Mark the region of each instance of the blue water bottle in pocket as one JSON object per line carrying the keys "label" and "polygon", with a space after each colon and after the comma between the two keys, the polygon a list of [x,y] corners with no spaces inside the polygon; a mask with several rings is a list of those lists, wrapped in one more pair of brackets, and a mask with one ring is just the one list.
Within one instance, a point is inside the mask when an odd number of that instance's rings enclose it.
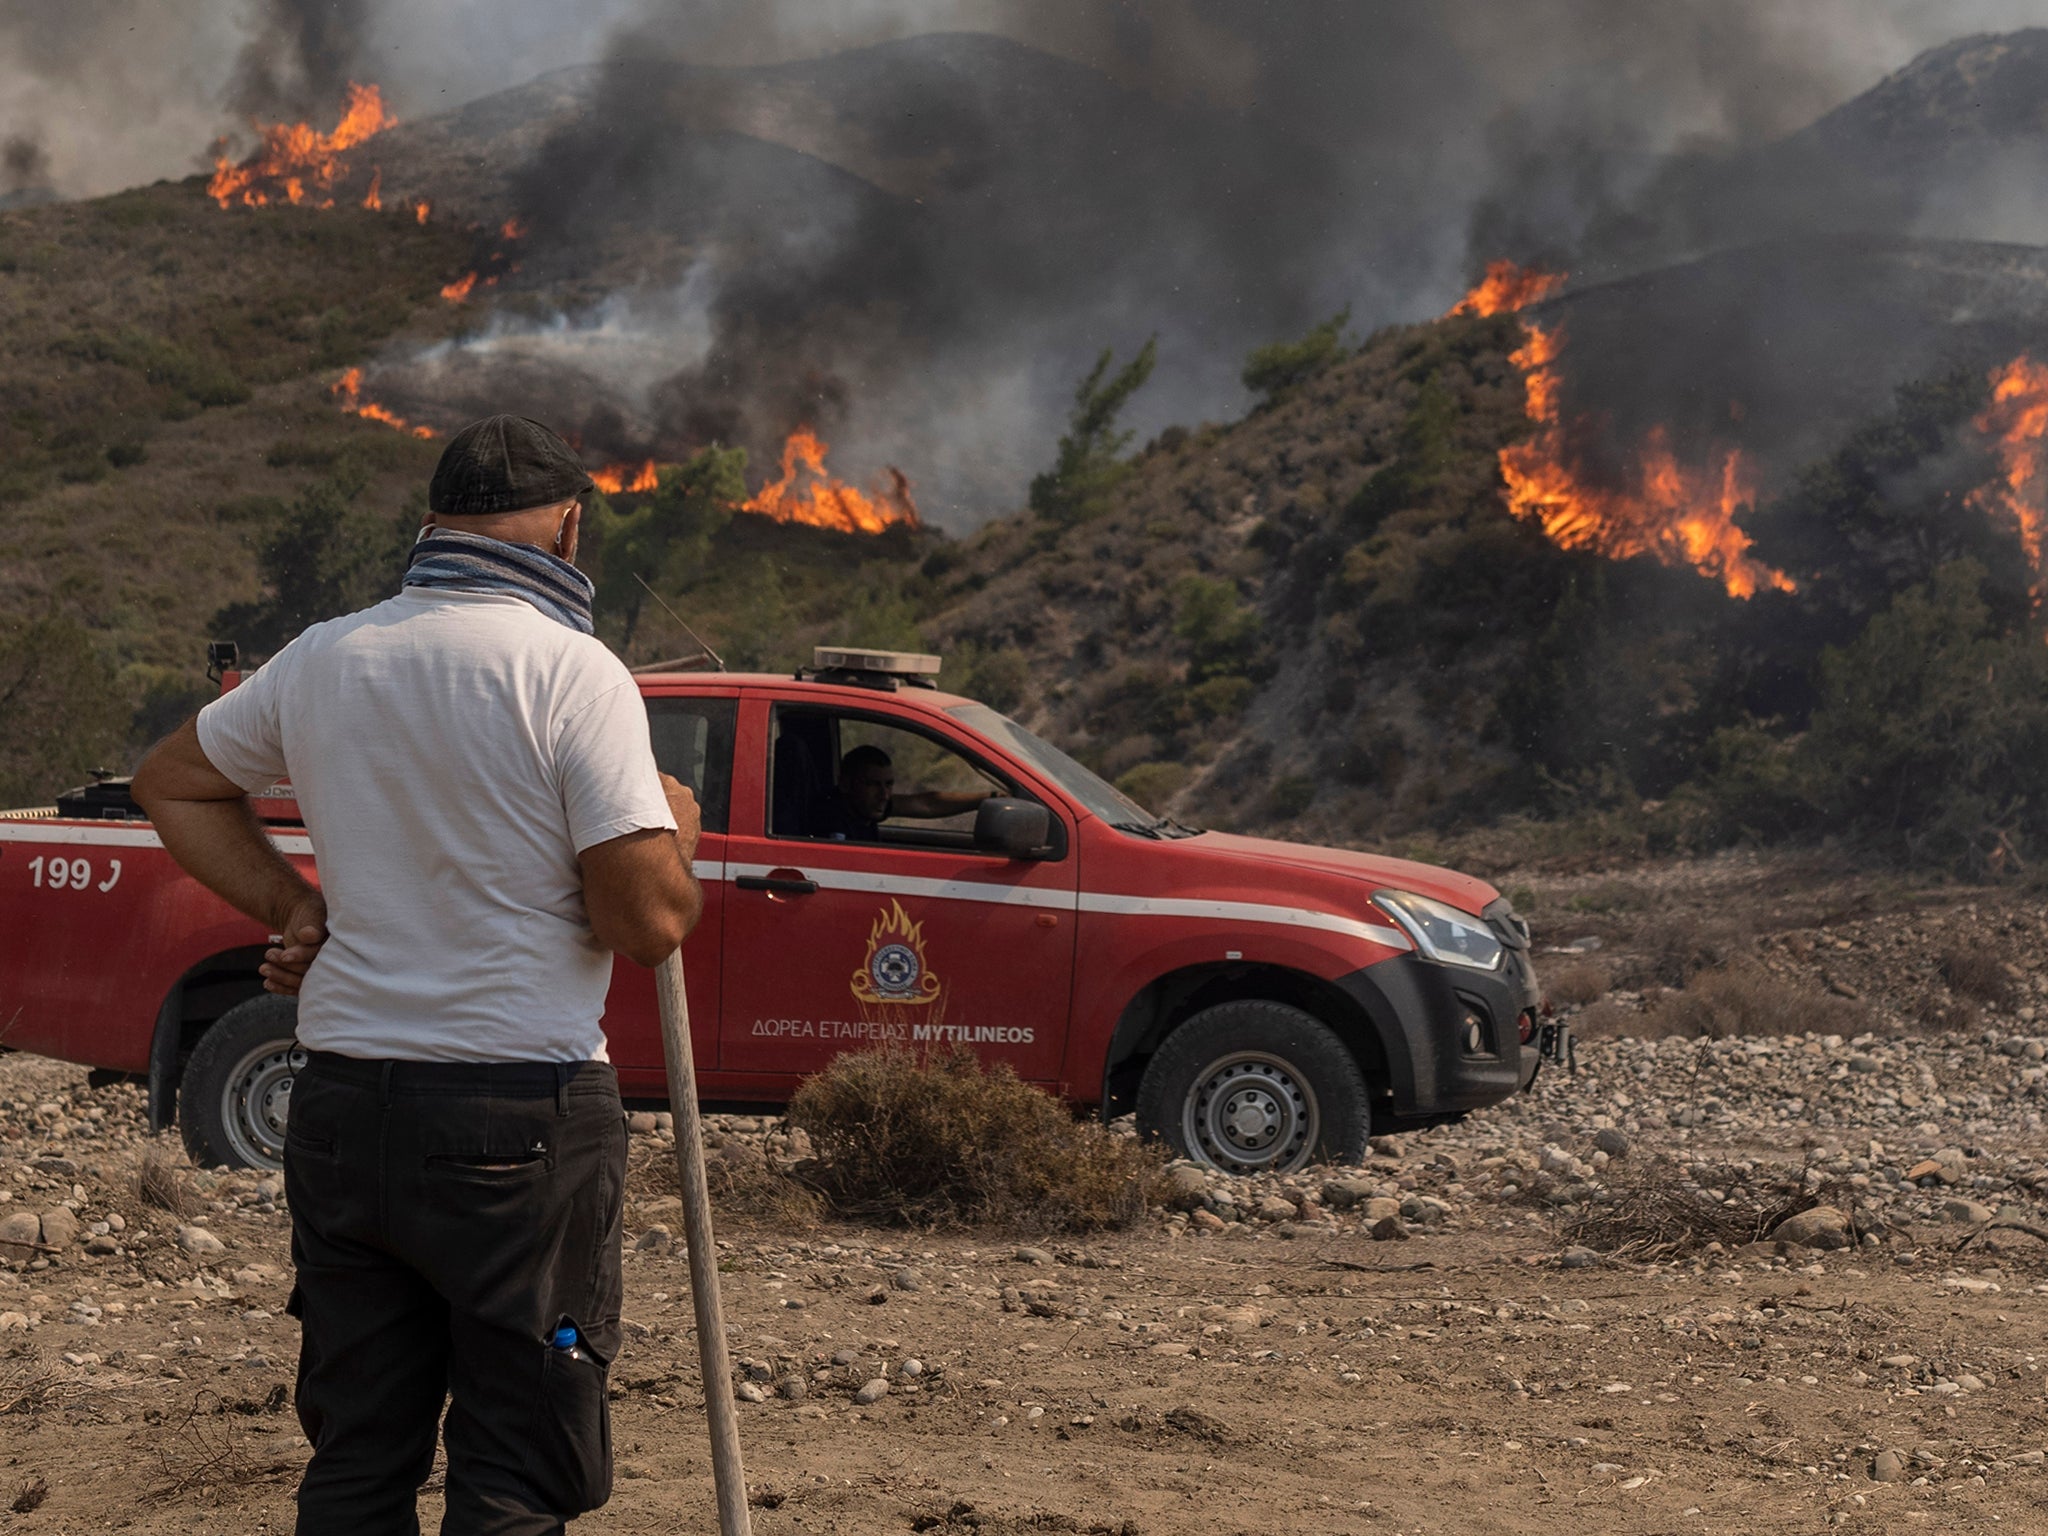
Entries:
{"label": "blue water bottle in pocket", "polygon": [[574,1325],[565,1324],[557,1328],[551,1339],[552,1346],[571,1360],[581,1361],[587,1358],[578,1346],[581,1342],[581,1337],[578,1329]]}

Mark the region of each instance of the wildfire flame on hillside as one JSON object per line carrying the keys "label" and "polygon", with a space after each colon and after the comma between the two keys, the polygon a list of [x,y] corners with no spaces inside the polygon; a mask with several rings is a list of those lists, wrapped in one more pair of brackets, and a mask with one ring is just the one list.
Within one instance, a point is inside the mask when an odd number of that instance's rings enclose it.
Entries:
{"label": "wildfire flame on hillside", "polygon": [[2043,500],[2044,436],[2048,436],[2048,367],[2024,354],[1991,373],[1992,401],[1972,423],[1978,431],[1995,440],[2003,472],[2000,479],[1971,493],[1968,504],[2004,517],[2015,526],[2036,577],[2034,589],[2038,599],[2042,589],[2045,519]]}
{"label": "wildfire flame on hillside", "polygon": [[1482,280],[1444,317],[1467,316],[1484,317],[1515,312],[1552,296],[1566,283],[1569,274],[1548,272],[1532,267],[1522,267],[1509,260],[1498,260],[1489,264]]}
{"label": "wildfire flame on hillside", "polygon": [[[799,426],[783,443],[780,476],[738,506],[737,510],[782,521],[848,533],[879,533],[893,525],[920,526],[920,520],[907,476],[892,466],[887,469],[888,484],[872,496],[828,474],[823,464],[830,447],[808,426]],[[594,484],[606,494],[641,494],[657,490],[662,469],[673,468],[650,458],[639,464],[616,462],[590,472]]]}
{"label": "wildfire flame on hillside", "polygon": [[382,405],[361,399],[362,368],[350,367],[330,389],[344,412],[381,423],[419,439],[430,440],[438,435],[428,426],[411,424]]}
{"label": "wildfire flame on hillside", "polygon": [[1616,560],[1646,555],[1668,566],[1686,565],[1722,583],[1731,596],[1747,599],[1760,589],[1795,591],[1792,579],[1749,556],[1750,538],[1734,522],[1738,510],[1755,501],[1755,486],[1747,460],[1738,448],[1724,449],[1717,469],[1695,470],[1679,463],[1663,428],[1652,429],[1639,452],[1639,484],[1625,490],[1591,484],[1575,461],[1562,408],[1562,330],[1524,322],[1527,341],[1510,359],[1524,376],[1525,414],[1539,428],[1528,440],[1501,449],[1499,460],[1511,513],[1539,525],[1552,542],[1565,549],[1588,549]]}
{"label": "wildfire flame on hillside", "polygon": [[445,301],[459,304],[465,302],[477,287],[495,287],[503,277],[519,270],[519,262],[512,260],[508,246],[524,238],[528,228],[521,218],[515,215],[506,219],[497,232],[502,244],[487,255],[478,267],[439,290]]}
{"label": "wildfire flame on hillside", "polygon": [[775,519],[846,532],[879,533],[894,525],[921,526],[907,477],[892,466],[888,468],[889,485],[872,497],[826,473],[823,463],[830,447],[806,424],[793,431],[783,444],[780,477],[742,504],[740,509]]}
{"label": "wildfire flame on hillside", "polygon": [[[397,123],[385,109],[377,86],[350,83],[345,111],[333,132],[324,135],[307,124],[254,124],[263,141],[261,149],[238,164],[231,162],[223,150],[217,151],[207,193],[224,209],[236,204],[257,208],[279,200],[296,206],[314,198],[322,209],[334,206],[332,191],[348,174],[349,166],[341,154]],[[368,207],[380,207],[380,173],[374,177]]]}
{"label": "wildfire flame on hillside", "polygon": [[657,489],[660,466],[651,458],[636,467],[630,464],[616,463],[591,472],[591,477],[598,489],[609,495],[647,493]]}

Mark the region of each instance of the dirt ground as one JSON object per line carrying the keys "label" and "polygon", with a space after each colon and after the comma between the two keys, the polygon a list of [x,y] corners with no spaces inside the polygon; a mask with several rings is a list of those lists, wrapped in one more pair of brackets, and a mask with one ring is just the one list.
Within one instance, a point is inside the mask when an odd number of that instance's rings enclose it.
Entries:
{"label": "dirt ground", "polygon": [[[742,1385],[741,1423],[757,1531],[1361,1532],[1452,1533],[2048,1530],[2047,1242],[1976,1232],[1963,1190],[2040,1222],[2041,1156],[2030,959],[2013,996],[1971,1015],[1978,1034],[1862,1041],[1809,1035],[1764,1054],[1735,1043],[1588,1041],[1579,1078],[1551,1077],[1523,1104],[1382,1146],[1364,1172],[1415,1217],[1407,1240],[1373,1241],[1363,1218],[1313,1198],[1224,1220],[1191,1201],[1126,1233],[1081,1241],[1030,1233],[928,1234],[720,1214],[726,1303]],[[134,1173],[150,1150],[135,1088],[87,1089],[81,1068],[0,1055],[0,1225],[40,1212],[45,1246],[0,1272],[0,1533],[287,1531],[305,1447],[289,1404],[297,1328],[285,1315],[288,1225],[272,1180],[185,1172],[198,1203],[180,1216],[138,1198]],[[1830,1251],[1767,1247],[1652,1263],[1570,1249],[1561,1224],[1586,1187],[1663,1152],[1692,1165],[1833,1155],[1890,1213],[1884,1235]],[[626,1345],[613,1371],[616,1491],[579,1532],[716,1530],[684,1260],[638,1242],[659,1221],[666,1142],[636,1134],[626,1262]],[[1854,983],[1868,998],[1896,946],[1822,913],[1809,920],[1836,968],[1869,954]],[[1602,1130],[1634,1141],[1610,1163],[1593,1145]],[[1914,896],[1897,922],[1926,922],[1927,900]],[[440,1516],[433,1482],[420,1501],[428,1530]],[[1801,1098],[1769,1097],[1796,1069]],[[1568,920],[1610,912],[1612,891]],[[1955,1148],[1942,1174],[1915,1163]],[[1795,1125],[1830,1124],[1821,1148]]]}

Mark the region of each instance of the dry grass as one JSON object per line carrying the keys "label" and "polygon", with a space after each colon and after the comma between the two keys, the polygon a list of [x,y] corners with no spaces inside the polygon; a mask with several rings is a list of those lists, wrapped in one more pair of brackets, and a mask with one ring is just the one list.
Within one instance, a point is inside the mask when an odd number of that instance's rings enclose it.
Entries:
{"label": "dry grass", "polygon": [[801,1087],[789,1108],[789,1121],[809,1134],[819,1160],[806,1176],[838,1214],[924,1225],[996,1224],[1045,1231],[1084,1231],[1128,1226],[1143,1214],[1163,1157],[1158,1150],[1074,1117],[1052,1097],[1020,1081],[1006,1064],[987,1069],[970,1050],[925,1058],[898,1048],[844,1055]]}
{"label": "dry grass", "polygon": [[1685,988],[1698,973],[1726,967],[1750,955],[1754,950],[1753,932],[1738,920],[1708,921],[1690,913],[1667,913],[1650,917],[1637,925],[1629,941],[1629,954],[1619,962],[1613,984],[1634,987],[1650,985]]}
{"label": "dry grass", "polygon": [[[146,1496],[151,1499],[173,1498],[191,1494],[214,1501],[261,1481],[276,1481],[295,1476],[305,1465],[302,1456],[255,1458],[242,1443],[241,1432],[220,1420],[244,1411],[209,1390],[196,1393],[181,1423],[163,1435],[155,1448],[162,1481]],[[265,1405],[260,1411],[278,1411]]]}
{"label": "dry grass", "polygon": [[38,1355],[31,1353],[13,1359],[0,1374],[0,1416],[41,1414],[72,1393],[56,1368],[43,1363]]}
{"label": "dry grass", "polygon": [[1989,946],[1966,941],[1945,948],[1939,957],[1939,973],[1952,992],[1975,1003],[2001,1007],[2011,1002],[2013,991],[2012,979],[1997,951]]}
{"label": "dry grass", "polygon": [[1645,1033],[1645,1016],[1641,1010],[1609,999],[1593,1002],[1571,1020],[1573,1032],[1581,1039],[1590,1040],[1640,1037]]}
{"label": "dry grass", "polygon": [[1608,992],[1612,982],[1611,973],[1606,963],[1590,958],[1572,958],[1559,963],[1545,966],[1540,977],[1546,995],[1551,1002],[1560,1007],[1584,1006],[1596,1002]]}
{"label": "dry grass", "polygon": [[[1820,1205],[1835,1205],[1850,1217],[1852,1237],[1861,1240],[1851,1200],[1833,1182],[1809,1186],[1804,1168],[1763,1175],[1724,1166],[1691,1176],[1669,1159],[1658,1158],[1626,1166],[1611,1178],[1607,1198],[1578,1212],[1561,1223],[1560,1234],[1566,1242],[1638,1259],[1682,1257],[1700,1253],[1715,1243],[1727,1250],[1764,1239],[1787,1218]],[[1702,1184],[1725,1191],[1725,1198],[1717,1201],[1688,1186]]]}
{"label": "dry grass", "polygon": [[1685,1036],[1717,1039],[1735,1036],[1780,1036],[1810,1033],[1855,1035],[1869,1027],[1867,1010],[1850,1000],[1813,992],[1753,965],[1738,964],[1695,974],[1685,989],[1664,994],[1645,1012],[1639,1034],[1649,1037]]}
{"label": "dry grass", "polygon": [[770,1222],[781,1227],[809,1226],[817,1220],[824,1204],[818,1192],[791,1174],[764,1163],[738,1162],[713,1156],[707,1164],[707,1182],[713,1202],[721,1211]]}
{"label": "dry grass", "polygon": [[141,1204],[164,1210],[182,1220],[189,1220],[199,1207],[199,1200],[188,1170],[182,1162],[155,1148],[145,1152],[133,1180],[134,1193]]}

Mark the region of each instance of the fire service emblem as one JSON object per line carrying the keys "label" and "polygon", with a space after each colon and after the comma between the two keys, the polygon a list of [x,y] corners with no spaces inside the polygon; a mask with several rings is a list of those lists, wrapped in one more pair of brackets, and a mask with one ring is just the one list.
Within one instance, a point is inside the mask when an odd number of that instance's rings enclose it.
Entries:
{"label": "fire service emblem", "polygon": [[926,964],[921,923],[911,921],[899,901],[892,900],[872,924],[865,963],[852,975],[851,992],[855,999],[866,1004],[929,1005],[939,996],[943,984]]}

